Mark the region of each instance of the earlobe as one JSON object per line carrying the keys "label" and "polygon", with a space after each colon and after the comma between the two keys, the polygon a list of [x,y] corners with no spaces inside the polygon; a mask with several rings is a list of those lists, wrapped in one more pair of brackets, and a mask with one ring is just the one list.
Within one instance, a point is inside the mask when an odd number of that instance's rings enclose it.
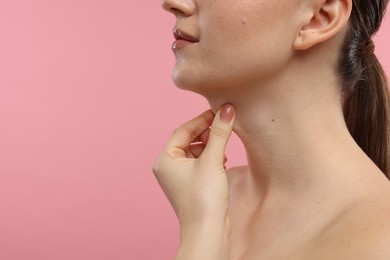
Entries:
{"label": "earlobe", "polygon": [[352,0],[317,0],[311,11],[312,13],[311,20],[305,23],[300,29],[294,42],[294,50],[305,50],[311,48],[311,47],[326,41],[334,36],[344,28],[348,21],[352,10]]}

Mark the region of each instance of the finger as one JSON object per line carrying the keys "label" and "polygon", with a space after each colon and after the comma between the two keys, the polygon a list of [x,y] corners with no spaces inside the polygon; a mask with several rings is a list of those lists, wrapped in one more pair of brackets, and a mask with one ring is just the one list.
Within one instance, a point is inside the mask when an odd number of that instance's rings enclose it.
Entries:
{"label": "finger", "polygon": [[201,142],[205,144],[206,145],[207,145],[210,133],[210,128],[209,128],[201,134],[200,137]]}
{"label": "finger", "polygon": [[172,152],[181,156],[185,155],[185,150],[187,150],[191,143],[200,135],[209,128],[213,120],[214,116],[213,112],[210,110],[208,110],[191,120],[183,124],[178,128],[174,132],[167,143],[166,148],[170,152]]}
{"label": "finger", "polygon": [[210,128],[207,129],[199,136],[192,141],[194,142],[200,142],[206,145],[207,144],[210,132]]}
{"label": "finger", "polygon": [[210,131],[210,130],[208,127],[204,132],[193,140],[193,142],[201,142],[205,144],[207,144],[208,139]]}
{"label": "finger", "polygon": [[189,150],[192,156],[192,158],[196,158],[200,157],[200,156],[204,150],[205,146],[204,144],[200,143],[198,144],[191,144],[189,148]]}
{"label": "finger", "polygon": [[209,135],[208,142],[202,155],[202,157],[210,158],[210,161],[215,162],[222,165],[224,158],[224,153],[228,140],[230,137],[232,132],[235,116],[235,110],[232,105],[226,104],[218,111],[215,117],[211,126]]}

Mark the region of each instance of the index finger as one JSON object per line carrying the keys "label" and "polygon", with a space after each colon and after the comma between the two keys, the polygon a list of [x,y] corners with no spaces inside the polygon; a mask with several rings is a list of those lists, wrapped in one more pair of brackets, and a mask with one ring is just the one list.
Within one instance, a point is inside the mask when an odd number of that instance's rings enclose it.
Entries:
{"label": "index finger", "polygon": [[192,142],[206,130],[207,130],[212,123],[214,118],[214,113],[210,110],[208,110],[189,121],[183,124],[178,128],[174,132],[168,141],[166,146],[166,150],[171,153],[182,156],[185,154],[185,150],[189,147]]}

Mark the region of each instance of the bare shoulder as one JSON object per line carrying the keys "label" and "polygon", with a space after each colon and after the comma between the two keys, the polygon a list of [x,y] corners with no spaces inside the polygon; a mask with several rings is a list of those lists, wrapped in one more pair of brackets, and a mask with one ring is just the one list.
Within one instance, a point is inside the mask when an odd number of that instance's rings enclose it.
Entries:
{"label": "bare shoulder", "polygon": [[[368,214],[367,219],[362,218],[361,221],[356,223],[355,231],[351,233],[350,246],[352,250],[347,251],[346,253],[355,259],[364,259],[381,260],[390,259],[390,207],[377,212],[373,211]],[[344,239],[347,239],[346,234],[344,234]]]}
{"label": "bare shoulder", "polygon": [[375,196],[342,214],[323,235],[316,243],[314,248],[319,249],[314,251],[316,256],[322,255],[318,259],[355,259],[386,260],[390,259],[390,195],[385,195],[374,200]]}

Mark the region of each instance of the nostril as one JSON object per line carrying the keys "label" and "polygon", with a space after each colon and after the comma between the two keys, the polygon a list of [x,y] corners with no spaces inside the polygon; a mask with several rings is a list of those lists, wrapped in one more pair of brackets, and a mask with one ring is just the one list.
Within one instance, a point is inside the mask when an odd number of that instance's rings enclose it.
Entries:
{"label": "nostril", "polygon": [[170,10],[169,11],[176,15],[178,14],[182,14],[183,16],[184,12],[176,8],[170,8]]}

